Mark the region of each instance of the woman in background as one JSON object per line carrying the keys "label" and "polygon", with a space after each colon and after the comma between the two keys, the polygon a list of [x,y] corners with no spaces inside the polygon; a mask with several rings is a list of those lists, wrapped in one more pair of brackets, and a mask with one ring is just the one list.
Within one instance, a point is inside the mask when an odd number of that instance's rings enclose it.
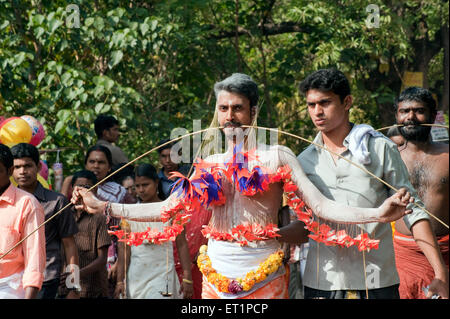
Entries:
{"label": "woman in background", "polygon": [[[180,291],[180,283],[176,274],[173,255],[173,247],[170,241],[160,245],[153,244],[146,242],[139,246],[129,246],[124,243],[119,243],[118,280],[115,293],[116,298],[124,297],[126,291],[127,297],[133,299],[141,299],[180,298],[180,292],[184,298],[191,298],[193,291],[190,256],[184,230],[176,239],[176,245],[179,252],[183,271],[182,285]],[[156,169],[151,164],[141,164],[136,168],[135,183],[135,189],[140,203],[160,202],[161,200],[158,196],[158,178]],[[128,220],[121,223],[121,229],[130,232],[144,232],[148,227],[162,231],[165,224],[161,222],[140,222]]]}

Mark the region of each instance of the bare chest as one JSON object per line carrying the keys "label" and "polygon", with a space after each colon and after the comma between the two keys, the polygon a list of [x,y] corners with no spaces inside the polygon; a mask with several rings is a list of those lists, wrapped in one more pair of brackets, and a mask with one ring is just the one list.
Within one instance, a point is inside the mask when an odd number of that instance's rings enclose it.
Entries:
{"label": "bare chest", "polygon": [[429,192],[437,193],[446,192],[448,191],[449,179],[449,169],[448,160],[434,156],[415,156],[405,160],[410,176],[410,180],[412,184],[422,198]]}

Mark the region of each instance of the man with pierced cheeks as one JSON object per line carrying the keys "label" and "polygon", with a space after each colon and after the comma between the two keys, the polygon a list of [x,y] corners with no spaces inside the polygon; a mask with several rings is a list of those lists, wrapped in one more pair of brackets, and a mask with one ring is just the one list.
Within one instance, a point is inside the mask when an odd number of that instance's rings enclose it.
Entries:
{"label": "man with pierced cheeks", "polygon": [[[339,210],[344,212],[339,218],[348,223],[395,220],[410,212],[404,208],[410,201],[410,194],[403,190],[386,200],[380,208],[372,209],[361,209],[338,204],[325,198],[309,180],[304,173],[294,154],[289,148],[279,145],[266,145],[258,144],[255,153],[257,160],[251,159],[245,163],[250,170],[257,165],[275,174],[278,168],[287,165],[292,169],[292,180],[300,189],[296,192],[315,213],[326,219],[335,219],[333,211]],[[235,147],[242,147],[241,152],[252,151],[249,147],[250,142],[246,137],[249,133],[248,129],[243,129],[242,125],[252,125],[256,117],[258,100],[258,86],[248,75],[236,73],[214,85],[216,100],[216,125],[222,127],[229,147],[225,153],[210,155],[204,161],[221,165],[231,158]],[[212,207],[212,215],[208,227],[215,232],[230,234],[233,228],[243,224],[252,225],[258,224],[264,227],[270,224],[277,224],[278,214],[282,199],[283,187],[282,183],[272,183],[267,191],[250,196],[246,196],[237,191],[232,181],[222,177],[222,191],[225,198],[225,205]],[[242,278],[248,273],[255,270],[272,255],[280,250],[281,243],[276,239],[259,240],[243,248],[239,243],[209,238],[207,250],[207,254],[216,272],[230,279]],[[283,263],[261,282],[254,285],[251,289],[228,293],[219,291],[216,286],[208,282],[204,275],[202,298],[288,298],[288,274]],[[173,193],[164,202],[123,206],[112,203],[110,205],[111,215],[137,220],[153,220],[160,217],[162,208],[178,204],[177,194]],[[92,213],[101,213],[108,204],[98,200],[84,189],[76,188],[73,195],[73,203],[84,206],[85,210]],[[300,221],[280,229],[281,240],[296,241],[306,237],[304,226]]]}

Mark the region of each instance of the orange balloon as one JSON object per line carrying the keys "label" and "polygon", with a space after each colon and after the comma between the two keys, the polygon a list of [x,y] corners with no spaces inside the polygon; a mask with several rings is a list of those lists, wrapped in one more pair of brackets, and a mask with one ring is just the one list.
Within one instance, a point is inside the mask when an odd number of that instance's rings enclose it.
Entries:
{"label": "orange balloon", "polygon": [[32,130],[28,122],[21,118],[17,117],[13,117],[3,121],[0,130],[0,142],[10,147],[20,143],[30,143],[32,136]]}

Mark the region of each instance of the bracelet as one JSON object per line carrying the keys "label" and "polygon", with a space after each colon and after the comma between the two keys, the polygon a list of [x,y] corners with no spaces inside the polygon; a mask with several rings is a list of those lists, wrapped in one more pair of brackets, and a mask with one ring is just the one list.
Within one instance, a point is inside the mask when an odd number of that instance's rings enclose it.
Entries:
{"label": "bracelet", "polygon": [[103,213],[106,217],[106,223],[108,224],[110,220],[111,204],[109,201],[107,201],[104,208]]}
{"label": "bracelet", "polygon": [[191,280],[189,280],[185,278],[183,278],[182,281],[188,283],[189,284],[193,284],[193,281]]}
{"label": "bracelet", "polygon": [[77,293],[81,292],[82,288],[81,290],[81,286],[77,285],[73,285],[72,287],[67,287],[67,290],[70,291],[79,292]]}

